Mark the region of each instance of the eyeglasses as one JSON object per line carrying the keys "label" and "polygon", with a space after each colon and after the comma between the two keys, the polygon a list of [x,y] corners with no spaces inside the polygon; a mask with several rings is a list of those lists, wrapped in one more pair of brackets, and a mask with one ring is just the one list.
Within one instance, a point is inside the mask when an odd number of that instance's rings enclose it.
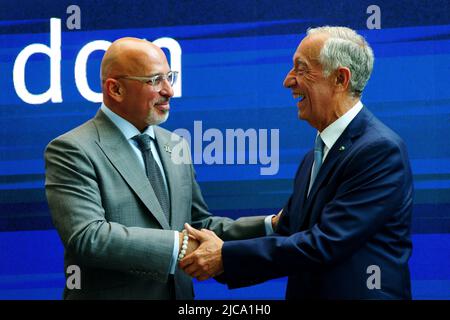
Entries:
{"label": "eyeglasses", "polygon": [[169,82],[170,86],[174,85],[177,79],[178,75],[178,71],[171,71],[166,74],[159,74],[152,76],[147,77],[145,76],[123,76],[115,78],[117,79],[124,79],[135,80],[151,85],[155,91],[159,92],[162,88],[163,81],[166,80]]}

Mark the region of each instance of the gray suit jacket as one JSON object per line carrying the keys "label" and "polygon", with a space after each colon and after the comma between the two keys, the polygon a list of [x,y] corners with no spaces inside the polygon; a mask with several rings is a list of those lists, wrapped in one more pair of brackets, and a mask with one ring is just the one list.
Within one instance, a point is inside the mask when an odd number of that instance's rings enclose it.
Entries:
{"label": "gray suit jacket", "polygon": [[263,217],[252,217],[235,220],[211,216],[201,194],[192,165],[188,164],[173,164],[167,146],[173,148],[176,143],[171,140],[169,131],[155,126],[155,133],[160,156],[169,186],[171,206],[171,226],[167,220],[139,161],[125,137],[103,112],[99,111],[94,118],[50,142],[45,151],[46,171],[46,193],[53,221],[65,248],[65,268],[74,264],[81,268],[81,289],[64,289],[64,298],[69,299],[184,299],[193,299],[192,280],[178,267],[173,281],[169,281],[169,267],[172,257],[174,238],[173,230],[182,230],[185,221],[197,228],[209,228],[225,240],[250,238],[265,235]]}

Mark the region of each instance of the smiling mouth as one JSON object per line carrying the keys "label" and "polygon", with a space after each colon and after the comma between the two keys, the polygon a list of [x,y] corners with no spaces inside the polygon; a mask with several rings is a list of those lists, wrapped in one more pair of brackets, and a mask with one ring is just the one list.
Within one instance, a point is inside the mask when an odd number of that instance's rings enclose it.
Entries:
{"label": "smiling mouth", "polygon": [[164,102],[166,103],[160,103],[155,105],[156,108],[162,112],[166,112],[170,110],[170,107],[169,102]]}
{"label": "smiling mouth", "polygon": [[302,102],[305,98],[305,96],[301,94],[293,94],[294,99],[296,99],[299,101],[297,102]]}

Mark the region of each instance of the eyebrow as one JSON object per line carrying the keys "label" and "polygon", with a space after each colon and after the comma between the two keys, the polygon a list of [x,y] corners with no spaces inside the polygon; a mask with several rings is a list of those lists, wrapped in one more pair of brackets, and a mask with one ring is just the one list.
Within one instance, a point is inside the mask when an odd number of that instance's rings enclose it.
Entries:
{"label": "eyebrow", "polygon": [[152,73],[146,77],[153,77],[165,74],[163,73]]}
{"label": "eyebrow", "polygon": [[301,58],[299,58],[295,60],[295,64],[300,66],[307,67],[308,67],[308,64],[300,59]]}
{"label": "eyebrow", "polygon": [[170,68],[168,72],[162,72],[164,71],[153,73],[148,77],[150,77],[160,75],[165,75],[171,72],[173,72],[172,68],[171,70]]}

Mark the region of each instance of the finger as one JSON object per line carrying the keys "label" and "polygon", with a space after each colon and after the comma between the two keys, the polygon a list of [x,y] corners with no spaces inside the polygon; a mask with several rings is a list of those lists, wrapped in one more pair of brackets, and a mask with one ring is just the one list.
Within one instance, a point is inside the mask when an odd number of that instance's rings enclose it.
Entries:
{"label": "finger", "polygon": [[183,270],[184,272],[192,277],[196,277],[196,276],[201,274],[200,270],[199,270],[197,265],[193,264],[190,265],[184,269]]}
{"label": "finger", "polygon": [[199,279],[198,278],[203,276],[205,275],[204,271],[201,270],[201,269],[197,269],[199,270],[194,271],[191,276],[191,277],[195,278]]}
{"label": "finger", "polygon": [[202,229],[200,230],[209,236],[209,239],[213,238],[217,238],[215,239],[219,238],[213,231],[206,229]]}
{"label": "finger", "polygon": [[197,240],[202,241],[204,237],[204,233],[192,227],[187,223],[186,222],[184,226],[188,233],[190,235],[191,235],[197,239]]}
{"label": "finger", "polygon": [[215,235],[216,234],[212,231],[208,229],[201,229],[201,231],[211,235]]}
{"label": "finger", "polygon": [[205,274],[206,275],[202,275],[195,278],[199,281],[203,281],[206,280],[210,278],[210,276]]}
{"label": "finger", "polygon": [[193,235],[192,234],[188,234],[189,238],[197,241],[199,240]]}
{"label": "finger", "polygon": [[184,270],[187,266],[191,265],[194,261],[193,256],[192,258],[192,253],[182,259],[179,263],[180,268],[182,268]]}

